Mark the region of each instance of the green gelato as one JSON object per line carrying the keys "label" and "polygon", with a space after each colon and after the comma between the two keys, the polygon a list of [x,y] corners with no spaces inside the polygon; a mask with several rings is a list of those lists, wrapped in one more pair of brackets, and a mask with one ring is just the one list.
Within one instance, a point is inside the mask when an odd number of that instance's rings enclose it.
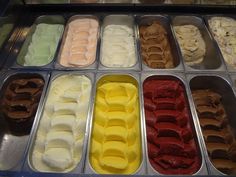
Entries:
{"label": "green gelato", "polygon": [[46,24],[42,23],[37,25],[34,33],[33,34],[26,53],[23,58],[19,57],[18,58],[18,63],[25,66],[41,66],[49,64],[53,59],[60,39],[64,29],[64,26],[59,24]]}

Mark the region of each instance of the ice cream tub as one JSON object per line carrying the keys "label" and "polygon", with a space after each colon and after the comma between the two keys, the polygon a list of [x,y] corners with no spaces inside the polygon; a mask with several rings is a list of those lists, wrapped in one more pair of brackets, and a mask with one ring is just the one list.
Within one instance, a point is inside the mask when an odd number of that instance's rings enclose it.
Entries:
{"label": "ice cream tub", "polygon": [[199,133],[201,140],[206,163],[210,174],[213,175],[235,175],[235,164],[234,159],[235,147],[235,136],[234,131],[235,119],[234,121],[236,99],[228,77],[227,75],[202,74],[200,75],[187,75],[188,80],[191,92],[191,98],[194,104],[193,109],[197,121],[199,126]]}
{"label": "ice cream tub", "polygon": [[140,70],[140,63],[138,58],[137,49],[136,34],[135,23],[133,15],[127,14],[120,15],[116,14],[112,14],[104,17],[103,20],[101,30],[101,40],[99,64],[98,69],[101,70],[111,70],[109,71],[120,70],[128,71],[133,70]]}
{"label": "ice cream tub", "polygon": [[87,147],[88,128],[89,126],[91,104],[92,104],[91,96],[93,87],[94,77],[93,72],[89,73],[73,71],[67,72],[56,71],[52,73],[49,85],[43,105],[39,120],[31,137],[31,144],[30,142],[27,158],[24,165],[24,171],[47,173],[63,173],[78,174],[83,173],[84,164]]}
{"label": "ice cream tub", "polygon": [[134,73],[126,73],[114,72],[112,73],[98,73],[96,77],[96,91],[94,95],[94,104],[92,117],[90,127],[89,138],[86,158],[85,173],[88,174],[105,174],[120,175],[124,174],[137,175],[146,174],[144,148],[145,148],[143,140],[143,120],[140,111],[141,107],[140,96],[139,75]]}
{"label": "ice cream tub", "polygon": [[207,175],[208,173],[204,158],[204,154],[202,150],[201,143],[199,139],[198,140],[199,134],[195,121],[195,117],[190,110],[191,105],[188,98],[189,92],[187,88],[185,77],[182,73],[178,73],[172,74],[168,72],[163,72],[155,76],[153,73],[144,73],[141,75],[142,91],[142,103],[143,101],[142,113],[145,120],[144,127],[145,146],[146,151],[145,154],[147,162],[147,175]]}
{"label": "ice cream tub", "polygon": [[90,15],[75,15],[70,17],[67,23],[63,37],[60,49],[57,60],[55,63],[55,68],[65,70],[88,69],[96,69],[99,50],[100,32],[100,20],[98,16]]}
{"label": "ice cream tub", "polygon": [[[167,16],[159,15],[145,15],[141,16],[137,16],[136,21],[137,21],[138,41],[138,45],[140,61],[142,64],[142,71],[156,71],[160,70],[164,71],[166,70],[171,71],[183,71],[183,66],[181,58],[179,49],[178,49],[176,41],[173,35],[173,31],[170,22],[169,18]],[[152,31],[155,31],[155,34],[153,36]]]}
{"label": "ice cream tub", "polygon": [[[224,65],[220,55],[211,36],[210,36],[209,32],[204,23],[203,19],[199,16],[190,16],[184,15],[182,16],[172,16],[172,26],[174,33],[176,39],[182,55],[184,65],[187,72],[196,71],[225,71]],[[186,41],[183,40],[186,39]]]}
{"label": "ice cream tub", "polygon": [[7,43],[8,40],[13,34],[15,24],[15,20],[13,16],[7,16],[5,17],[0,17],[0,53],[1,51],[0,58],[0,68],[2,68],[4,64],[7,53],[9,49],[10,44]]}
{"label": "ice cream tub", "polygon": [[[14,61],[11,67],[12,68],[36,69],[48,69],[53,68],[54,59],[56,58],[57,51],[59,46],[64,27],[65,20],[63,16],[57,15],[44,15],[36,18],[36,19],[27,34],[25,39],[22,43],[17,57],[14,57]],[[48,33],[48,35],[44,35]]]}
{"label": "ice cream tub", "polygon": [[216,14],[214,15],[206,15],[204,16],[205,22],[216,44],[218,50],[221,55],[226,66],[228,71],[231,72],[235,72],[236,70],[236,59],[235,61],[236,53],[235,36],[236,38],[234,31],[236,23],[236,19],[235,15],[224,15]]}
{"label": "ice cream tub", "polygon": [[31,133],[34,130],[35,122],[37,122],[38,116],[41,110],[41,105],[43,101],[49,77],[49,73],[41,71],[36,73],[37,72],[21,71],[6,71],[3,76],[3,81],[1,87],[1,95],[0,93],[1,105],[0,117],[1,125],[1,147],[0,166],[0,170],[20,171],[23,165]]}

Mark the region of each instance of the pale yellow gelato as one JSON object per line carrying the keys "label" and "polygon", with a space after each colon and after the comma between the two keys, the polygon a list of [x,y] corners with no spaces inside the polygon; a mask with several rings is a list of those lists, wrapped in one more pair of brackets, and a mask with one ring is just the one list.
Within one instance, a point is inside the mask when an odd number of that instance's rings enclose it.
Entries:
{"label": "pale yellow gelato", "polygon": [[88,109],[90,97],[91,83],[89,79],[85,76],[69,74],[70,75],[63,75],[56,78],[51,84],[49,94],[47,98],[42,117],[41,118],[37,133],[32,155],[32,164],[35,169],[42,172],[68,172],[75,168],[80,161],[82,153],[86,153],[82,151],[87,118]]}

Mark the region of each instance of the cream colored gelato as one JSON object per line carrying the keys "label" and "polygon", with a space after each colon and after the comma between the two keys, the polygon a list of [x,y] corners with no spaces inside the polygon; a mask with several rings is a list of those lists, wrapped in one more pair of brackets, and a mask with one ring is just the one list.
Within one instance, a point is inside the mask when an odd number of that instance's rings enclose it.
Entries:
{"label": "cream colored gelato", "polygon": [[236,20],[232,19],[234,18],[224,17],[212,17],[208,22],[213,35],[217,42],[224,58],[224,59],[227,63],[233,67],[236,67]]}
{"label": "cream colored gelato", "polygon": [[84,17],[86,18],[78,18],[70,22],[67,27],[66,38],[63,44],[62,50],[59,61],[62,66],[69,67],[76,67],[87,66],[91,64],[95,61],[96,57],[97,42],[98,34],[98,27],[99,25],[97,20],[93,18],[88,18]]}
{"label": "cream colored gelato", "polygon": [[113,20],[108,22],[106,21],[109,24],[105,26],[103,33],[102,43],[102,47],[101,51],[102,53],[101,62],[104,66],[109,67],[121,67],[123,68],[128,67],[132,67],[136,63],[134,34],[133,25],[132,23],[127,21],[116,23],[116,20],[119,21],[119,16],[118,18],[114,17],[115,18],[110,18]]}
{"label": "cream colored gelato", "polygon": [[198,64],[202,62],[206,54],[206,45],[204,40],[199,30],[196,26],[192,25],[184,25],[180,26],[174,26],[174,30],[184,59],[187,65],[192,66]]}
{"label": "cream colored gelato", "polygon": [[57,78],[52,82],[50,89],[49,94],[47,98],[42,117],[39,126],[35,142],[33,149],[32,160],[32,164],[35,169],[42,172],[66,172],[70,171],[75,168],[80,161],[82,153],[84,136],[85,132],[87,117],[90,96],[91,84],[90,80],[86,76],[74,75],[64,75]]}

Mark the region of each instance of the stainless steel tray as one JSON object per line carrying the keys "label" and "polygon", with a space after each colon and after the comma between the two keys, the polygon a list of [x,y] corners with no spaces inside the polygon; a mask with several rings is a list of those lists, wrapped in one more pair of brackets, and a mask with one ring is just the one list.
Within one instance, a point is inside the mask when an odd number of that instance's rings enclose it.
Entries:
{"label": "stainless steel tray", "polygon": [[235,109],[236,101],[235,96],[233,90],[230,85],[229,77],[227,75],[223,74],[214,74],[209,73],[205,74],[190,74],[186,76],[189,86],[189,90],[190,96],[189,98],[192,103],[191,108],[192,111],[195,116],[199,131],[199,137],[201,140],[204,156],[209,172],[210,175],[226,175],[217,169],[216,169],[209,158],[207,148],[204,140],[203,135],[195,105],[191,94],[191,90],[194,89],[212,89],[218,93],[222,96],[222,105],[223,103],[228,118],[231,126],[234,127],[235,123],[234,116],[236,114]]}
{"label": "stainless steel tray", "polygon": [[[180,81],[185,89],[186,103],[186,104],[189,108],[189,118],[189,123],[191,127],[194,139],[195,140],[199,155],[201,163],[199,168],[198,171],[193,174],[194,175],[207,175],[208,173],[207,167],[205,163],[204,154],[199,136],[198,124],[196,122],[196,117],[191,110],[192,104],[191,100],[189,99],[189,95],[190,93],[188,89],[188,87],[185,76],[183,73],[175,73],[163,72],[156,74],[149,72],[145,73],[142,73],[141,77],[142,89],[142,102],[144,106],[143,86],[143,83],[148,79],[167,79]],[[148,158],[147,141],[146,125],[146,121],[144,120],[144,132],[145,142],[146,148],[145,146],[146,151],[145,154],[147,162],[147,174],[150,175],[164,175],[154,169],[151,164]],[[144,118],[145,119],[145,110],[143,105],[142,107],[142,114]]]}
{"label": "stainless steel tray", "polygon": [[[84,135],[83,143],[82,154],[81,158],[77,165],[71,170],[67,172],[63,172],[51,171],[47,171],[50,173],[63,173],[78,174],[83,173],[85,159],[87,148],[87,143],[89,134],[89,130],[90,124],[92,104],[93,90],[94,77],[94,73],[91,72],[89,73],[75,71],[65,72],[59,71],[55,71],[53,72],[52,72],[50,80],[48,86],[47,92],[46,92],[44,101],[41,107],[41,113],[39,114],[39,118],[35,124],[32,134],[30,138],[30,142],[29,149],[25,162],[23,169],[24,171],[33,172],[40,172],[33,166],[32,161],[32,157],[33,149],[35,144],[35,140],[39,126],[40,121],[43,115],[45,106],[52,82],[57,78],[61,76],[68,75],[76,75],[81,76],[83,75],[89,79],[91,83],[90,99],[89,101],[87,117],[85,130]],[[40,171],[41,172],[47,173],[48,172]]]}
{"label": "stainless steel tray", "polygon": [[15,24],[15,20],[13,16],[7,16],[3,17],[0,17],[0,27],[4,27],[2,26],[9,24],[7,25],[11,25],[10,26],[7,32],[6,33],[5,37],[2,39],[1,40],[3,41],[0,41],[0,49],[4,47],[4,45],[10,36],[14,28]]}
{"label": "stainless steel tray", "polygon": [[224,62],[228,71],[231,72],[236,72],[236,67],[233,67],[228,64],[224,59],[224,57],[218,44],[210,27],[208,21],[213,17],[229,17],[234,19],[235,20],[236,20],[236,16],[234,15],[228,15],[216,14],[214,15],[205,15],[204,18],[206,25],[208,28],[212,37],[211,37],[214,41],[218,51],[219,51],[220,56]]}
{"label": "stainless steel tray", "polygon": [[1,99],[5,91],[7,85],[14,77],[17,78],[30,78],[35,76],[44,79],[44,86],[38,106],[33,122],[32,128],[31,129],[31,133],[23,134],[19,134],[11,133],[11,132],[8,127],[7,123],[4,117],[1,112],[1,145],[0,150],[1,148],[0,163],[0,170],[5,170],[20,171],[25,158],[25,156],[27,152],[28,143],[30,142],[30,138],[29,138],[35,127],[35,123],[36,123],[39,117],[38,117],[41,111],[41,107],[46,90],[49,77],[49,73],[47,72],[40,71],[36,72],[26,71],[7,71],[4,76],[4,80],[1,86]]}
{"label": "stainless steel tray", "polygon": [[[24,66],[18,63],[23,60],[27,52],[29,46],[32,39],[32,35],[33,35],[37,25],[41,23],[54,24],[60,24],[64,25],[65,21],[64,17],[63,16],[55,15],[44,15],[36,18],[33,25],[20,36],[22,37],[24,42],[21,44],[21,48],[19,54],[18,51],[16,51],[18,54],[17,58],[13,57],[11,63],[12,63],[10,67],[16,69],[35,69],[33,70],[40,69],[49,69],[53,68],[53,64],[56,57],[57,51],[60,45],[60,39],[57,45],[57,49],[51,62],[43,66]],[[25,35],[26,37],[26,38],[24,37]]]}
{"label": "stainless steel tray", "polygon": [[[140,69],[140,64],[138,56],[137,42],[136,39],[137,35],[136,31],[135,26],[134,16],[129,14],[124,14],[120,15],[116,14],[109,14],[103,18],[101,29],[101,40],[100,51],[99,64],[98,69],[101,70],[108,71],[121,70],[126,71],[135,70],[139,71]],[[122,25],[131,24],[131,27],[133,27],[134,36],[134,41],[135,53],[136,61],[133,66],[127,67],[113,67],[105,66],[102,61],[103,59],[103,36],[104,30],[106,26],[110,25],[111,24],[115,24]]]}
{"label": "stainless steel tray", "polygon": [[[84,15],[74,15],[69,18],[67,22],[62,40],[62,41],[58,56],[55,63],[55,69],[64,70],[71,70],[88,69],[96,69],[97,67],[99,53],[100,35],[100,30],[101,26],[100,17],[97,15],[88,15],[82,14]],[[91,64],[87,66],[71,67],[66,67],[61,65],[60,63],[61,53],[64,47],[65,39],[66,41],[69,26],[68,26],[70,22],[71,22],[77,19],[81,19],[84,18],[88,18],[97,20],[99,25],[98,27],[97,42],[96,53],[95,57],[95,61]]]}
{"label": "stainless steel tray", "polygon": [[[88,174],[96,174],[96,172],[93,168],[90,162],[90,155],[89,153],[91,145],[92,130],[94,125],[93,126],[94,112],[97,86],[101,84],[102,83],[110,81],[111,82],[123,82],[132,83],[136,85],[139,91],[138,90],[139,104],[139,108],[141,112],[141,105],[142,105],[140,101],[141,101],[140,83],[140,79],[138,74],[137,73],[125,72],[126,73],[116,72],[111,73],[105,72],[97,73],[96,77],[95,90],[94,88],[93,108],[91,116],[90,128],[88,144],[88,151],[86,157],[85,173]],[[143,118],[140,111],[140,121],[139,119],[140,126],[140,130],[141,148],[141,160],[139,168],[133,173],[139,175],[146,174],[146,169],[145,158],[146,158],[144,154],[145,150],[144,140],[143,135],[144,137],[143,126]]]}
{"label": "stainless steel tray", "polygon": [[177,42],[174,37],[173,34],[173,30],[170,24],[170,21],[168,16],[160,15],[143,15],[141,16],[137,16],[136,19],[137,24],[138,38],[139,39],[140,39],[139,26],[148,24],[154,21],[158,21],[159,23],[163,25],[167,32],[170,45],[172,54],[173,56],[174,68],[159,69],[155,69],[151,68],[144,63],[141,54],[141,43],[138,39],[138,47],[140,61],[142,64],[142,71],[166,71],[175,72],[184,71],[183,64],[180,54],[180,52],[177,46]]}
{"label": "stainless steel tray", "polygon": [[[200,16],[194,16],[183,15],[179,16],[172,16],[172,27],[176,26],[187,25],[192,25],[196,26],[199,30],[201,34],[206,45],[206,53],[202,63],[199,64],[191,66],[187,65],[182,55],[184,65],[187,72],[200,71],[200,72],[211,71],[216,71],[218,72],[225,71],[225,67],[220,54],[216,47],[214,42],[211,40],[213,40],[209,33],[209,32],[204,23],[204,22]],[[180,52],[180,46],[178,45]],[[174,35],[176,36],[175,33],[174,31]]]}
{"label": "stainless steel tray", "polygon": [[235,93],[236,96],[236,74],[235,73],[231,73],[230,76],[231,86],[233,89]]}
{"label": "stainless steel tray", "polygon": [[14,41],[15,38],[18,31],[16,30],[15,32],[15,20],[16,20],[14,16],[7,16],[3,17],[0,17],[0,27],[1,27],[5,25],[9,25],[9,27],[8,31],[6,31],[5,37],[0,40],[0,70],[4,65],[5,60],[7,57],[7,53],[9,52],[10,48],[13,43],[10,41]]}

